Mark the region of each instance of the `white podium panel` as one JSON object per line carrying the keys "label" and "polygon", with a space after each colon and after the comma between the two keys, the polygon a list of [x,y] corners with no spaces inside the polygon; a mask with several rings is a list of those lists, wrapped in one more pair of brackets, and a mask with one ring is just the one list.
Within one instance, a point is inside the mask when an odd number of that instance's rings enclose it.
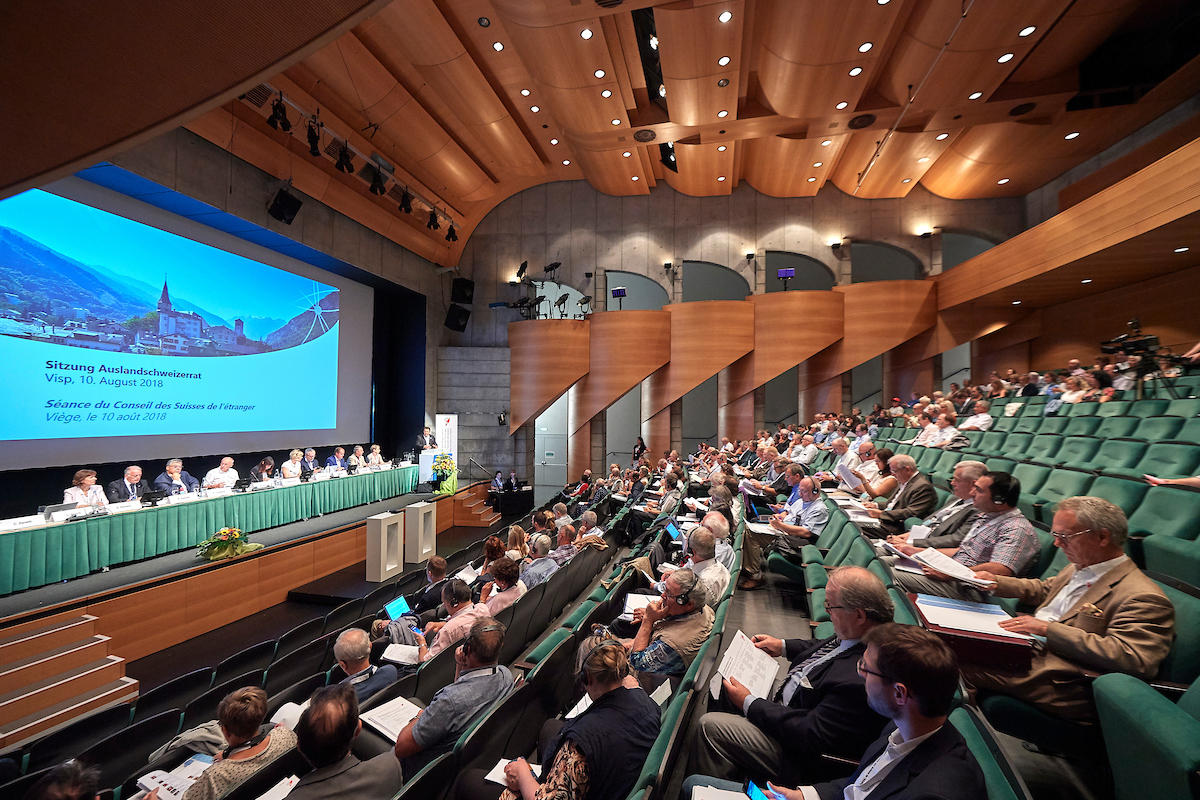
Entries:
{"label": "white podium panel", "polygon": [[436,553],[436,504],[423,501],[407,506],[404,510],[405,519],[404,532],[404,560],[411,564],[421,563]]}
{"label": "white podium panel", "polygon": [[404,566],[404,548],[405,514],[385,512],[367,518],[366,547],[367,551],[366,566],[366,581],[382,582],[403,572]]}

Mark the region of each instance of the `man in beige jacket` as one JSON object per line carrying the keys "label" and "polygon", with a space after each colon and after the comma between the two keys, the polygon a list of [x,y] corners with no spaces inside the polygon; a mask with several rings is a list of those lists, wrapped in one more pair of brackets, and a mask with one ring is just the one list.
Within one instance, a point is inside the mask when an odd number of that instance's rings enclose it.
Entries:
{"label": "man in beige jacket", "polygon": [[1054,545],[1062,549],[1071,563],[1050,580],[1013,578],[976,572],[978,578],[996,581],[995,595],[1019,598],[1024,605],[1037,606],[1034,614],[1019,616],[1000,623],[1006,629],[1044,638],[1045,647],[1035,652],[1029,673],[1013,675],[967,666],[963,678],[976,688],[1010,695],[1033,704],[1052,715],[1080,721],[1095,721],[1096,712],[1090,696],[1088,673],[1122,672],[1144,679],[1154,678],[1174,638],[1174,609],[1167,597],[1122,551],[1127,535],[1127,520],[1118,506],[1095,496],[1070,497],[1059,503],[1053,522]]}

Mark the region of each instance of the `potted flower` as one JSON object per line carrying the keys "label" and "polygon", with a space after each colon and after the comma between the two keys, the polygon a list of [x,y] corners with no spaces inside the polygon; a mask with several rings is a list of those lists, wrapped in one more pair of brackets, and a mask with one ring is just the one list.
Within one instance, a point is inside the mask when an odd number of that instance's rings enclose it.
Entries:
{"label": "potted flower", "polygon": [[236,557],[262,548],[263,544],[249,542],[247,534],[240,529],[231,527],[224,527],[205,540],[199,543],[197,547],[197,555],[206,560],[213,561]]}
{"label": "potted flower", "polygon": [[439,487],[435,490],[435,494],[453,494],[457,487],[457,473],[455,461],[452,456],[446,453],[436,455],[431,468],[439,480]]}

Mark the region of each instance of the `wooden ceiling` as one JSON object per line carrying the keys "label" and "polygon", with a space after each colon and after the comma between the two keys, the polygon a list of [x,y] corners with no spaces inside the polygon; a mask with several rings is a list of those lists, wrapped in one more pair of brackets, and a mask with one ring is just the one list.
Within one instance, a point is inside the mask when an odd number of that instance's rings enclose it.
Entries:
{"label": "wooden ceiling", "polygon": [[[1067,111],[1082,88],[1080,65],[1103,45],[1186,14],[1184,0],[623,0],[391,0],[315,49],[296,46],[286,69],[263,79],[247,63],[242,79],[259,76],[262,83],[227,103],[206,85],[210,103],[195,102],[188,128],[440,265],[455,265],[472,228],[499,202],[526,187],[549,181],[582,179],[610,195],[646,194],[662,179],[682,193],[699,196],[728,194],[742,181],[771,196],[812,196],[828,183],[862,198],[902,198],[919,183],[942,197],[975,198],[1023,195],[1085,160],[1200,91],[1200,58],[1194,58],[1126,104]],[[278,91],[286,98],[291,134],[267,126]],[[652,10],[658,50],[640,42],[634,16]],[[318,156],[309,155],[304,120],[315,113],[322,126]],[[369,194],[372,157],[385,164],[387,194]],[[340,173],[333,166],[342,141],[350,145],[357,174]],[[648,86],[642,62],[646,52],[657,57],[663,83]],[[661,164],[659,145],[673,142],[676,171]],[[400,212],[398,200],[406,188],[415,199],[413,215]],[[430,208],[441,218],[439,230],[426,228]],[[445,240],[448,219],[456,225],[457,243]],[[254,30],[270,40],[272,27],[263,21]],[[193,35],[203,41],[205,19]],[[176,86],[189,78],[170,73]]]}

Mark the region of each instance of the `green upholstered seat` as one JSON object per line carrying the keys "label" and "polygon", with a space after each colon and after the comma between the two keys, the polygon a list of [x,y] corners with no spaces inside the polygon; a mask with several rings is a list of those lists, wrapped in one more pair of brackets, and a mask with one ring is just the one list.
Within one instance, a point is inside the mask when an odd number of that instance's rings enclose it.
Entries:
{"label": "green upholstered seat", "polygon": [[1064,498],[1080,495],[1089,494],[1088,490],[1094,479],[1092,474],[1074,470],[1056,469],[1051,471],[1045,482],[1035,493],[1027,493],[1023,491],[1018,505],[1029,520],[1050,524],[1056,504]]}
{"label": "green upholstered seat", "polygon": [[1100,403],[1092,401],[1069,404],[1065,404],[1060,410],[1058,414],[1070,417],[1079,416],[1094,416],[1099,407]]}
{"label": "green upholstered seat", "polygon": [[1134,401],[1131,405],[1129,412],[1130,416],[1144,417],[1157,416],[1162,415],[1165,411],[1169,403],[1168,399],[1146,399]]}
{"label": "green upholstered seat", "polygon": [[1010,471],[1020,482],[1022,499],[1026,494],[1035,494],[1048,478],[1051,472],[1050,468],[1039,464],[1018,463]]}
{"label": "green upholstered seat", "polygon": [[[1041,434],[1034,436],[1021,458],[1042,464],[1049,464],[1061,445],[1064,437],[1053,434]],[[1016,458],[1016,454],[1010,452],[1005,455]]]}
{"label": "green upholstered seat", "polygon": [[1023,800],[1029,797],[1028,791],[1015,769],[1000,747],[990,727],[974,710],[960,705],[949,714],[948,720],[962,736],[969,750],[975,758],[984,776],[988,800]]}
{"label": "green upholstered seat", "polygon": [[893,618],[895,622],[902,624],[914,625],[918,624],[918,619],[906,595],[901,591],[893,587],[889,587],[888,591],[893,603]]}
{"label": "green upholstered seat", "polygon": [[1099,404],[1096,410],[1096,415],[1103,418],[1108,417],[1124,416],[1128,415],[1132,405],[1131,401],[1121,400],[1113,400]]}
{"label": "green upholstered seat", "polygon": [[1082,436],[1069,436],[1064,438],[1057,452],[1049,460],[1040,462],[1053,466],[1059,466],[1074,467],[1091,459],[1099,448],[1102,440],[1094,437]]}
{"label": "green upholstered seat", "polygon": [[1125,512],[1128,519],[1140,505],[1149,487],[1144,481],[1110,476],[1098,476],[1089,489],[1089,494],[1103,498],[1115,504]]}
{"label": "green upholstered seat", "polygon": [[1093,435],[1100,439],[1131,438],[1141,421],[1141,417],[1131,416],[1115,417],[1102,418],[1099,426],[1094,431]]}
{"label": "green upholstered seat", "polygon": [[[1158,586],[1167,596],[1175,610],[1175,625],[1176,637],[1170,650],[1160,666],[1157,679],[1179,684],[1189,684],[1200,677],[1200,592],[1199,585],[1171,575],[1165,577],[1151,574]],[[1168,539],[1183,544],[1184,540]],[[1158,571],[1148,566],[1151,573]],[[1198,555],[1193,549],[1193,559]],[[1196,542],[1187,542],[1195,547]]]}
{"label": "green upholstered seat", "polygon": [[1043,418],[1040,413],[1022,415],[1012,429],[1011,433],[1036,433],[1040,431],[1042,427]]}
{"label": "green upholstered seat", "polygon": [[1079,469],[1108,472],[1115,468],[1131,467],[1137,463],[1145,452],[1148,446],[1145,442],[1128,439],[1104,440],[1091,459],[1075,465]]}
{"label": "green upholstered seat", "polygon": [[1001,457],[989,457],[985,459],[985,464],[988,470],[994,472],[1012,472],[1017,462],[1013,459]]}
{"label": "green upholstered seat", "polygon": [[1166,416],[1141,418],[1139,425],[1131,435],[1132,438],[1140,439],[1151,443],[1174,440],[1177,434],[1182,427],[1185,420],[1180,417]]}
{"label": "green upholstered seat", "polygon": [[1163,478],[1179,478],[1195,476],[1200,464],[1200,445],[1180,443],[1157,443],[1149,445],[1137,463],[1127,467],[1101,466],[1100,471],[1107,474],[1135,476],[1150,474]]}
{"label": "green upholstered seat", "polygon": [[536,664],[547,657],[559,644],[567,639],[573,638],[571,632],[560,627],[551,633],[526,656],[525,661],[531,664]]}
{"label": "green upholstered seat", "polygon": [[1003,451],[993,453],[996,455],[1002,455],[1006,457],[1016,459],[1024,457],[1026,452],[1034,439],[1035,433],[1022,433],[1014,432],[1009,434],[1005,440]]}
{"label": "green upholstered seat", "polygon": [[584,601],[575,609],[562,620],[561,627],[573,630],[586,619],[589,614],[600,604],[589,599]]}
{"label": "green upholstered seat", "polygon": [[1103,418],[1096,416],[1082,416],[1072,415],[1067,419],[1067,423],[1061,431],[1062,436],[1082,436],[1093,435],[1103,421]]}
{"label": "green upholstered seat", "polygon": [[1194,417],[1200,414],[1200,398],[1182,398],[1171,400],[1164,411],[1164,415],[1188,418]]}
{"label": "green upholstered seat", "polygon": [[983,434],[977,446],[971,451],[991,455],[1003,452],[1006,439],[1006,433],[990,430]]}
{"label": "green upholstered seat", "polygon": [[1060,416],[1054,416],[1044,417],[1038,432],[1043,433],[1062,433],[1070,421],[1066,415]]}
{"label": "green upholstered seat", "polygon": [[1043,751],[1078,758],[1094,759],[1097,751],[1103,746],[1098,726],[1081,724],[1048,714],[1028,703],[1006,695],[993,694],[980,697],[979,705],[990,724],[1000,731],[1032,743]]}
{"label": "green upholstered seat", "polygon": [[1018,417],[1001,416],[996,418],[991,428],[991,431],[1008,432],[1014,429],[1018,421]]}

